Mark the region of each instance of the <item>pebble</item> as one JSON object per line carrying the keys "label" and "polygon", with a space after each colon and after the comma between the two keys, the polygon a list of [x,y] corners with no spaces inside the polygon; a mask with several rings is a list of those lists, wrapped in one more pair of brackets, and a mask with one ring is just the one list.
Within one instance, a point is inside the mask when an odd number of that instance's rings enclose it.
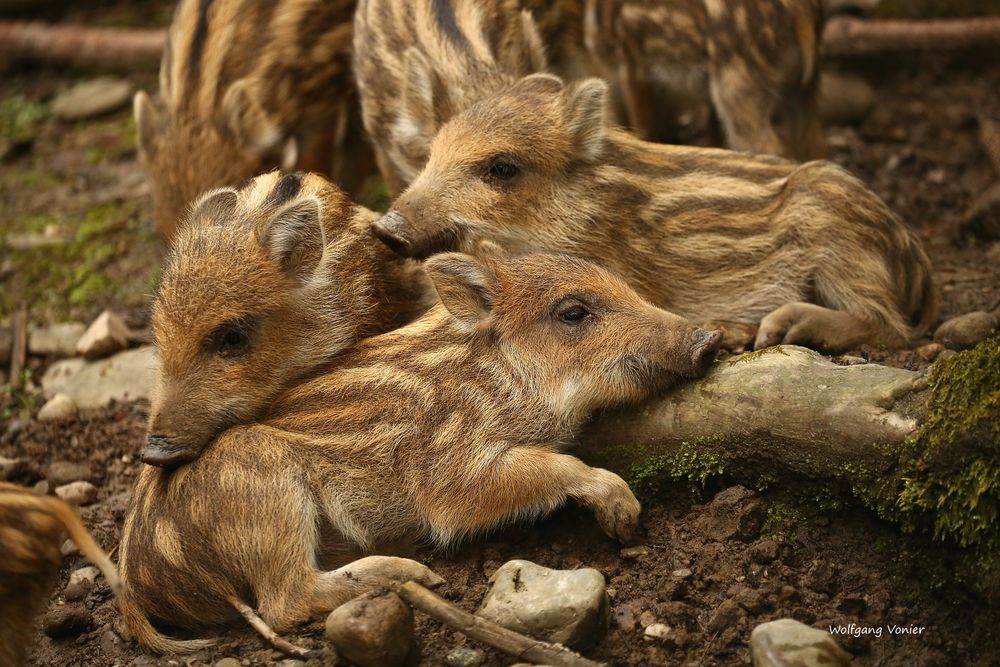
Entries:
{"label": "pebble", "polygon": [[735,600],[729,599],[723,601],[719,606],[709,621],[705,628],[706,632],[710,634],[715,634],[735,625],[745,613],[745,612]]}
{"label": "pebble", "polygon": [[754,562],[763,565],[771,564],[777,558],[779,551],[779,545],[776,541],[770,540],[764,540],[753,545],[750,551],[750,557]]}
{"label": "pebble", "polygon": [[99,571],[96,567],[91,566],[87,566],[74,571],[70,576],[69,581],[64,591],[64,595],[66,599],[75,601],[84,599],[89,592],[94,588]]}
{"label": "pebble", "polygon": [[485,654],[481,651],[466,647],[456,647],[445,656],[444,663],[447,667],[478,667],[485,662]]}
{"label": "pebble", "polygon": [[620,556],[624,558],[633,559],[640,559],[650,554],[651,550],[646,546],[639,546],[627,547],[620,550]]}
{"label": "pebble", "polygon": [[63,543],[60,548],[60,552],[64,557],[69,556],[74,556],[80,553],[78,546],[71,540],[67,538]]}
{"label": "pebble", "polygon": [[688,568],[681,568],[675,570],[671,573],[674,578],[686,579],[692,576],[692,570]]}
{"label": "pebble", "polygon": [[759,534],[765,518],[767,509],[766,504],[750,490],[741,486],[734,486],[719,492],[706,507],[707,511],[696,521],[694,529],[708,539],[719,542],[731,539],[749,542],[755,539]]}
{"label": "pebble", "polygon": [[785,667],[792,665],[803,667],[847,667],[850,663],[850,657],[827,632],[806,625],[795,620],[786,618],[758,625],[751,634],[750,649],[755,667]]}
{"label": "pebble", "polygon": [[974,311],[956,317],[946,321],[939,326],[934,334],[934,341],[950,349],[960,350],[973,347],[997,329],[999,317],[995,314],[982,311]]}
{"label": "pebble", "polygon": [[96,499],[97,489],[94,485],[86,481],[76,481],[55,488],[55,495],[71,505],[85,505],[91,503]]}
{"label": "pebble", "polygon": [[66,419],[75,416],[78,411],[78,407],[71,397],[63,393],[57,393],[45,403],[39,411],[37,415],[38,420],[43,421],[58,419]]}
{"label": "pebble", "polygon": [[600,641],[609,627],[609,606],[603,575],[595,569],[553,570],[525,560],[511,560],[499,568],[490,579],[491,585],[476,614],[509,629],[540,639],[578,649],[586,648]]}
{"label": "pebble", "polygon": [[28,353],[38,356],[70,357],[76,355],[76,344],[86,330],[85,324],[78,322],[66,322],[38,328],[30,328],[28,334]]}
{"label": "pebble", "polygon": [[339,607],[328,615],[325,626],[325,635],[343,656],[360,667],[392,667],[404,665],[410,652],[413,641],[413,612],[396,594],[382,590],[376,590],[358,597]]}
{"label": "pebble", "polygon": [[55,97],[52,106],[52,114],[62,120],[71,121],[99,116],[126,106],[131,99],[133,90],[132,84],[124,80],[113,77],[101,77],[75,85]]}
{"label": "pebble", "polygon": [[939,343],[933,342],[917,347],[916,352],[920,357],[927,361],[934,361],[945,349],[943,345]]}
{"label": "pebble", "polygon": [[65,461],[57,461],[50,464],[45,478],[54,486],[60,486],[74,481],[78,481],[82,480],[89,481],[92,475],[90,466],[82,463],[76,463]]}
{"label": "pebble", "polygon": [[227,657],[219,660],[215,662],[213,667],[243,667],[241,662],[237,659],[231,657]]}
{"label": "pebble", "polygon": [[101,358],[125,349],[128,345],[129,330],[124,320],[119,314],[109,310],[105,310],[94,320],[78,341],[76,347],[77,353],[90,360]]}
{"label": "pebble", "polygon": [[149,345],[124,351],[105,359],[89,362],[79,358],[61,360],[50,365],[41,380],[44,394],[48,397],[60,392],[69,395],[81,410],[105,406],[113,400],[119,401],[149,399],[159,363],[153,345]]}
{"label": "pebble", "polygon": [[670,631],[670,627],[661,623],[655,623],[646,627],[643,634],[644,639],[648,641],[661,641],[666,638]]}
{"label": "pebble", "polygon": [[55,639],[79,636],[91,627],[92,619],[91,613],[83,605],[74,604],[51,608],[43,617],[42,624],[44,633],[51,638]]}

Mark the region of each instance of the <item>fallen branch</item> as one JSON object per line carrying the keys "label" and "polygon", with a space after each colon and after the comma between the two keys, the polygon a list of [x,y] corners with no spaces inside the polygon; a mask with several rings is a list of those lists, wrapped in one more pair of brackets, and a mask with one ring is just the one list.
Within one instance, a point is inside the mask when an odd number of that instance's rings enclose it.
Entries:
{"label": "fallen branch", "polygon": [[282,638],[259,617],[253,609],[237,598],[232,596],[226,596],[227,602],[236,609],[252,628],[257,632],[274,648],[284,654],[298,658],[306,659],[312,654],[309,650],[295,645]]}
{"label": "fallen branch", "polygon": [[409,604],[457,631],[521,660],[557,667],[603,667],[603,663],[592,661],[559,644],[552,644],[530,638],[460,609],[416,582],[411,581],[393,588],[394,592]]}
{"label": "fallen branch", "polygon": [[131,69],[149,69],[157,66],[166,40],[166,30],[83,27],[78,25],[56,25],[37,22],[20,22],[0,21],[0,57],[20,58],[69,64],[117,67]]}
{"label": "fallen branch", "polygon": [[824,29],[821,48],[824,55],[833,56],[845,56],[911,50],[946,50],[993,44],[1000,44],[1000,16],[963,19],[917,20],[874,20],[849,17],[835,17],[830,19]]}

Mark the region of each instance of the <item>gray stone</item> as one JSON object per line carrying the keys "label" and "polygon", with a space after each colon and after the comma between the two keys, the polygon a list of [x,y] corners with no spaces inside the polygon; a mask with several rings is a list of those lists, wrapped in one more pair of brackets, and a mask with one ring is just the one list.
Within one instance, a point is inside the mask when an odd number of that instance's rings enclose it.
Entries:
{"label": "gray stone", "polygon": [[65,589],[64,594],[67,600],[82,600],[95,586],[97,577],[100,573],[96,567],[90,566],[86,566],[71,573],[68,584]]}
{"label": "gray stone", "polygon": [[85,505],[91,503],[96,499],[97,491],[96,487],[89,482],[83,481],[78,481],[63,485],[55,488],[55,495],[71,505]]}
{"label": "gray stone", "polygon": [[238,659],[230,657],[226,657],[219,660],[214,663],[214,667],[242,667],[242,663]]}
{"label": "gray stone", "polygon": [[90,360],[101,358],[125,349],[128,345],[129,331],[124,319],[118,314],[109,310],[104,310],[91,324],[77,342],[76,351],[81,355]]}
{"label": "gray stone", "polygon": [[644,631],[643,636],[646,641],[663,641],[669,634],[671,630],[670,627],[662,623],[655,623],[647,626]]}
{"label": "gray stone", "polygon": [[57,393],[44,404],[37,414],[37,420],[44,421],[58,419],[66,419],[75,416],[78,412],[78,407],[71,397],[63,393]]}
{"label": "gray stone", "polygon": [[127,81],[111,77],[102,77],[78,84],[56,96],[52,106],[52,115],[63,120],[76,120],[99,116],[124,107],[130,102],[133,90],[132,84]]}
{"label": "gray stone", "polygon": [[78,546],[72,540],[68,539],[63,542],[60,548],[60,552],[62,556],[74,556],[79,555],[80,551]]}
{"label": "gray stone", "polygon": [[806,625],[795,620],[786,618],[758,625],[751,634],[750,646],[754,667],[847,667],[850,663],[850,657],[827,632]]}
{"label": "gray stone", "polygon": [[981,311],[974,311],[956,317],[946,321],[939,326],[934,334],[934,340],[950,349],[960,350],[972,347],[990,335],[998,327],[998,315]]}
{"label": "gray stone", "polygon": [[85,325],[79,322],[66,322],[38,328],[29,328],[28,337],[28,350],[30,354],[41,356],[71,357],[76,355],[76,344],[86,331]]}
{"label": "gray stone", "polygon": [[579,649],[590,647],[600,640],[609,627],[609,605],[603,575],[596,570],[588,568],[573,570],[552,570],[524,560],[512,560],[500,567],[490,579],[492,584],[477,612],[480,616],[515,631],[548,641]]}
{"label": "gray stone", "polygon": [[109,358],[91,362],[80,359],[69,359],[53,363],[42,377],[43,394],[50,397],[58,393],[64,393],[71,397],[80,409],[85,409],[104,406],[113,401],[148,399],[154,382],[158,361],[154,346],[144,346],[119,353]]}
{"label": "gray stone", "polygon": [[395,667],[404,665],[411,651],[413,640],[413,612],[396,594],[380,589],[357,597],[334,610],[327,618],[325,626],[325,635],[343,656],[360,667]]}
{"label": "gray stone", "polygon": [[61,486],[76,481],[89,481],[92,474],[90,466],[87,464],[64,461],[58,461],[51,464],[47,471],[46,478],[52,486]]}
{"label": "gray stone", "polygon": [[485,654],[481,651],[466,647],[456,647],[445,656],[444,663],[447,667],[478,667],[485,662]]}

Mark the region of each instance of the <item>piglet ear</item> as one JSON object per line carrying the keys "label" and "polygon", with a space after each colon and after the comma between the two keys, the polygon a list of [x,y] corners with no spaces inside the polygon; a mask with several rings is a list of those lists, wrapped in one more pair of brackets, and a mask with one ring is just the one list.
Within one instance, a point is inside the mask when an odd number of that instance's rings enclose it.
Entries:
{"label": "piglet ear", "polygon": [[143,91],[138,91],[133,98],[133,108],[136,131],[136,138],[139,155],[146,162],[152,159],[157,149],[158,137],[163,130],[164,120],[147,93]]}
{"label": "piglet ear", "polygon": [[291,202],[278,210],[263,226],[261,241],[273,260],[291,279],[300,284],[307,282],[314,274],[322,258],[325,242],[325,237],[321,222],[321,202],[313,197],[304,197]]}
{"label": "piglet ear", "polygon": [[534,73],[519,79],[514,85],[512,89],[516,93],[554,94],[562,92],[566,86],[561,79],[554,75],[546,73]]}
{"label": "piglet ear", "polygon": [[587,162],[597,161],[604,152],[606,135],[608,86],[602,79],[591,78],[583,81],[567,91],[566,96],[569,131],[578,154]]}
{"label": "piglet ear", "polygon": [[261,155],[275,150],[285,137],[281,127],[264,111],[252,89],[251,81],[246,78],[235,81],[226,91],[221,102],[221,109],[229,128],[239,145],[248,151]]}
{"label": "piglet ear", "polygon": [[237,205],[238,199],[237,190],[230,188],[222,188],[203,193],[191,206],[188,221],[195,224],[218,224],[227,221],[232,215]]}
{"label": "piglet ear", "polygon": [[[410,162],[419,163],[426,162],[430,149],[431,140],[439,128],[437,107],[446,102],[438,97],[444,94],[434,71],[421,51],[415,48],[409,48],[404,55],[404,77],[398,114],[392,128],[393,140]],[[412,179],[417,174],[410,174]]]}
{"label": "piglet ear", "polygon": [[464,332],[471,333],[482,327],[492,312],[494,299],[493,275],[483,264],[472,257],[461,253],[445,253],[431,256],[424,264],[424,268],[433,283],[442,303]]}

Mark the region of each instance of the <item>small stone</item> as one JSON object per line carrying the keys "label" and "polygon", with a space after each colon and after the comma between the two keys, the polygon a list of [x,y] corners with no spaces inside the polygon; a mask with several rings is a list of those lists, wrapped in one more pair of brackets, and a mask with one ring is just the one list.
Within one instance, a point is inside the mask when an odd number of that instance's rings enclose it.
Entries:
{"label": "small stone", "polygon": [[150,397],[158,366],[158,359],[154,346],[145,346],[118,353],[108,358],[90,362],[77,358],[61,360],[51,364],[42,377],[43,392],[48,398],[59,392],[68,394],[81,409],[105,406],[113,400],[120,401],[146,399]]}
{"label": "small stone", "polygon": [[745,612],[735,600],[728,599],[722,602],[716,610],[706,626],[706,632],[710,634],[715,634],[734,626],[745,613]]}
{"label": "small stone", "polygon": [[754,667],[786,667],[791,664],[803,667],[847,667],[850,663],[850,657],[827,632],[810,627],[792,619],[786,618],[762,624],[756,627],[751,634],[750,646]]}
{"label": "small stone", "polygon": [[360,667],[392,667],[403,665],[410,653],[413,639],[413,615],[411,610],[396,594],[383,590],[377,590],[357,597],[334,610],[326,619],[325,634],[343,656]]}
{"label": "small stone", "polygon": [[51,608],[43,617],[42,622],[43,630],[48,637],[55,639],[73,637],[78,636],[89,629],[92,623],[91,613],[83,605],[76,604]]}
{"label": "small stone", "polygon": [[856,75],[834,72],[823,72],[819,84],[818,106],[820,116],[825,125],[847,125],[860,123],[874,107],[875,93],[871,85],[864,79]]}
{"label": "small stone", "polygon": [[456,647],[445,656],[444,663],[447,667],[478,667],[485,662],[485,654],[481,651],[466,647]]}
{"label": "small stone", "polygon": [[60,548],[60,552],[64,557],[68,556],[72,556],[79,555],[80,552],[78,547],[72,540],[68,539],[63,542]]}
{"label": "small stone", "polygon": [[765,540],[755,544],[750,550],[750,557],[754,562],[763,565],[771,564],[777,558],[779,550],[779,546],[777,542],[772,540]]}
{"label": "small stone", "polygon": [[80,583],[85,582],[94,585],[98,576],[101,574],[98,568],[94,566],[86,566],[73,571],[70,575],[69,580],[69,584]]}
{"label": "small stone", "polygon": [[58,461],[50,464],[45,478],[54,486],[61,486],[74,481],[78,481],[83,480],[88,482],[91,477],[91,469],[89,465],[80,463],[76,463],[65,461]]}
{"label": "small stone", "polygon": [[616,627],[625,631],[631,631],[635,630],[637,622],[637,616],[641,607],[641,600],[631,600],[631,601],[615,606],[612,613],[612,619]]}
{"label": "small stone", "polygon": [[834,358],[835,362],[841,365],[849,366],[858,365],[863,365],[868,363],[866,359],[862,357],[854,355],[841,355]]}
{"label": "small stone", "polygon": [[64,595],[67,600],[75,601],[84,599],[90,591],[94,588],[97,576],[99,572],[96,567],[88,566],[75,571],[71,575],[68,583],[64,591]]}
{"label": "small stone", "polygon": [[243,667],[241,662],[237,658],[228,657],[227,658],[223,658],[215,662],[213,667]]}
{"label": "small stone", "polygon": [[639,546],[627,547],[620,550],[620,555],[622,558],[635,559],[640,559],[649,555],[651,551],[647,546],[643,546]]}
{"label": "small stone", "polygon": [[920,346],[916,349],[916,353],[922,358],[927,361],[934,361],[944,350],[944,345],[934,342]]}
{"label": "small stone", "polygon": [[11,479],[20,474],[28,469],[28,460],[21,458],[14,459],[0,456],[0,479],[6,481]]}
{"label": "small stone", "polygon": [[655,623],[646,627],[643,634],[644,639],[648,641],[661,641],[665,639],[670,632],[670,627],[661,623]]}
{"label": "small stone", "polygon": [[36,417],[41,421],[56,419],[66,419],[75,416],[78,411],[78,407],[71,397],[63,393],[58,393],[47,401],[39,411]]}
{"label": "small stone", "polygon": [[40,495],[49,495],[50,491],[50,483],[44,479],[39,481],[32,487],[34,492]]}
{"label": "small stone", "polygon": [[691,577],[693,573],[691,569],[687,568],[681,568],[675,570],[671,573],[674,578],[682,579],[686,579]]}
{"label": "small stone", "polygon": [[490,580],[491,585],[476,614],[512,630],[547,641],[561,644],[576,649],[586,648],[601,640],[609,625],[609,605],[603,575],[595,569],[554,570],[523,560],[511,560],[500,567]]}
{"label": "small stone", "polygon": [[89,482],[83,481],[78,481],[63,485],[55,488],[55,495],[71,505],[85,505],[91,503],[96,499],[97,491],[96,487]]}
{"label": "small stone", "polygon": [[743,486],[734,486],[719,492],[707,506],[707,511],[699,517],[695,523],[695,531],[714,541],[722,541],[730,539],[736,539],[746,542],[753,541],[759,534],[767,512],[766,503],[755,497],[753,492]]}
{"label": "small stone", "polygon": [[125,349],[128,345],[129,330],[124,320],[120,315],[109,310],[105,310],[93,322],[77,343],[76,349],[79,354],[90,360],[101,358]]}
{"label": "small stone", "polygon": [[127,105],[131,99],[133,88],[129,82],[112,77],[102,77],[78,84],[56,96],[52,106],[52,114],[59,119],[69,121],[95,117],[114,111]]}
{"label": "small stone", "polygon": [[77,343],[86,331],[85,325],[79,322],[67,322],[39,328],[29,328],[28,337],[28,352],[37,356],[69,357],[75,356]]}
{"label": "small stone", "polygon": [[948,348],[958,350],[971,348],[990,335],[998,326],[998,315],[981,311],[975,311],[955,317],[941,324],[934,333],[934,341]]}
{"label": "small stone", "polygon": [[655,623],[657,619],[654,613],[649,610],[645,610],[640,614],[639,618],[639,622],[640,626],[644,628]]}
{"label": "small stone", "polygon": [[103,653],[107,655],[115,655],[119,650],[123,643],[121,639],[113,630],[109,629],[104,631],[101,638],[101,648]]}

